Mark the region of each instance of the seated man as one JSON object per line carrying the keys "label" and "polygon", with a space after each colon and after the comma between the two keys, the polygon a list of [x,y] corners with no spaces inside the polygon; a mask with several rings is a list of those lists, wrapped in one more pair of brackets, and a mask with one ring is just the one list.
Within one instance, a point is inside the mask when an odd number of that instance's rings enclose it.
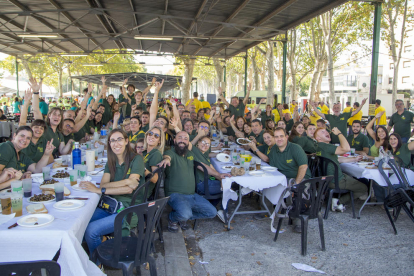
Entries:
{"label": "seated man", "polygon": [[261,123],[260,120],[256,119],[251,122],[252,133],[250,133],[249,138],[250,140],[255,141],[257,146],[260,146],[264,144],[264,140],[263,137],[264,131]]}
{"label": "seated man", "polygon": [[367,155],[369,151],[369,141],[367,136],[361,133],[361,121],[355,119],[352,123],[352,134],[347,137],[347,140],[351,148],[355,148],[355,153],[360,154],[367,156]]}
{"label": "seated man", "polygon": [[[314,136],[317,142],[318,142],[318,146],[316,154],[323,157],[328,158],[335,162],[338,166],[338,185],[340,189],[345,189],[353,191],[355,199],[356,198],[364,199],[367,194],[367,189],[366,185],[355,179],[347,175],[342,173],[338,159],[338,155],[342,155],[350,151],[350,147],[344,135],[336,127],[332,129],[332,133],[338,136],[340,143],[339,147],[329,143],[332,141],[329,133],[326,129],[318,128],[315,132]],[[343,204],[347,203],[350,199],[350,194],[345,194],[340,197],[340,199],[334,198],[332,200],[332,211],[339,211],[343,212],[345,208]],[[334,175],[334,170],[333,166],[328,166],[327,175]],[[330,188],[335,188],[335,178],[329,185]]]}
{"label": "seated man", "polygon": [[[276,144],[271,150],[269,154],[269,165],[277,168],[281,173],[285,175],[288,180],[294,178],[296,183],[300,183],[304,179],[309,179],[311,176],[307,163],[308,162],[306,153],[304,151],[299,145],[292,143],[288,142],[288,135],[285,129],[279,127],[274,130],[274,137]],[[294,231],[300,233],[301,231],[300,222],[299,218],[293,221]]]}
{"label": "seated man", "polygon": [[182,131],[176,134],[174,141],[174,147],[164,153],[164,161],[159,165],[169,165],[166,169],[165,190],[165,194],[170,197],[168,203],[173,209],[169,216],[168,230],[171,232],[178,232],[178,222],[183,230],[189,229],[185,221],[206,218],[212,218],[216,216],[217,210],[211,203],[201,196],[195,193],[196,189],[194,170],[194,155],[189,148],[191,145],[188,133]]}

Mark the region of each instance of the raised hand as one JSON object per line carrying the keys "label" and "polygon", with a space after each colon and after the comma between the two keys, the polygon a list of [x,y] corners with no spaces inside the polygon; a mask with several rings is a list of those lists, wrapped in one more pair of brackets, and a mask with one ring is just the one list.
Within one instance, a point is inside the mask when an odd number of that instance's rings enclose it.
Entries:
{"label": "raised hand", "polygon": [[233,114],[230,119],[230,123],[231,122],[234,124],[235,123],[234,116]]}
{"label": "raised hand", "polygon": [[151,85],[152,87],[155,83],[157,79],[154,77],[153,76]]}
{"label": "raised hand", "polygon": [[55,147],[53,144],[53,137],[49,142],[48,140],[44,153],[44,155],[48,156],[54,152],[52,151],[56,148]]}
{"label": "raised hand", "polygon": [[24,99],[25,103],[28,103],[29,104],[32,98],[32,90],[30,87],[29,89],[25,91]]}
{"label": "raised hand", "polygon": [[122,86],[125,86],[128,81],[128,78],[126,78],[123,82]]}
{"label": "raised hand", "polygon": [[368,98],[364,98],[361,103],[361,105],[364,105],[366,102]]}
{"label": "raised hand", "polygon": [[87,109],[87,115],[86,115],[88,119],[90,117],[92,110],[92,104],[90,104]]}
{"label": "raised hand", "polygon": [[33,92],[39,92],[42,84],[42,81],[41,81],[38,83],[35,78],[31,78],[33,79],[29,79],[29,85],[31,88]]}
{"label": "raised hand", "polygon": [[208,132],[203,129],[199,129],[198,132],[198,136],[201,137],[206,136]]}
{"label": "raised hand", "polygon": [[218,87],[218,92],[221,97],[223,92],[221,87]]}
{"label": "raised hand", "polygon": [[164,78],[161,83],[159,82],[155,82],[154,87],[155,85],[155,92],[158,93],[162,87],[164,82]]}
{"label": "raised hand", "polygon": [[178,125],[178,118],[174,118],[176,117],[170,119],[170,125],[174,128],[176,128]]}
{"label": "raised hand", "polygon": [[118,122],[118,121],[120,117],[120,112],[115,112],[114,115],[114,119],[113,117],[114,122]]}
{"label": "raised hand", "polygon": [[331,131],[333,134],[338,135],[342,132],[336,127],[334,127]]}
{"label": "raised hand", "polygon": [[104,85],[106,83],[106,79],[105,76],[102,76],[101,79],[102,84]]}
{"label": "raised hand", "polygon": [[259,104],[262,104],[266,102],[266,98],[263,98],[261,99]]}

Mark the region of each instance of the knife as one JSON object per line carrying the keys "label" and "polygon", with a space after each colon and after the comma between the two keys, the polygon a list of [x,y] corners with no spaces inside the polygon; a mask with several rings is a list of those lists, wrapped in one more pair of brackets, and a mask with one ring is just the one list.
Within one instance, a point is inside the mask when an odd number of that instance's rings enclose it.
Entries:
{"label": "knife", "polygon": [[15,222],[14,224],[8,227],[8,229],[11,229],[18,226],[17,222],[16,224]]}
{"label": "knife", "polygon": [[65,199],[81,200],[88,200],[89,198],[75,197],[67,197]]}

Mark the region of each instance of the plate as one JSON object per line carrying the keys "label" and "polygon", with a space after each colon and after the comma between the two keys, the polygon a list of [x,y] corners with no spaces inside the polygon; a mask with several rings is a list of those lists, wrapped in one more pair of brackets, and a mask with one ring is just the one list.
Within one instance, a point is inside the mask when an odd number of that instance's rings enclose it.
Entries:
{"label": "plate", "polygon": [[46,201],[35,201],[37,202],[33,201],[30,201],[30,198],[31,197],[27,198],[27,202],[35,204],[42,203],[46,203],[51,202],[56,200],[56,198]]}
{"label": "plate", "polygon": [[[251,142],[249,139],[245,138],[239,138],[236,140],[237,144],[242,145],[246,145]],[[247,141],[248,141],[248,143],[244,143]]]}
{"label": "plate", "polygon": [[77,185],[70,186],[75,190],[85,192],[90,192],[88,190],[80,188],[79,185],[80,184],[75,184]]}
{"label": "plate", "polygon": [[214,150],[210,152],[214,153],[221,153],[223,151],[219,150]]}
{"label": "plate", "polygon": [[261,167],[261,170],[266,171],[276,171],[276,168],[274,167]]}
{"label": "plate", "polygon": [[216,157],[218,161],[226,163],[231,162],[231,157],[227,154],[223,153],[221,153],[216,156]]}
{"label": "plate", "polygon": [[[33,214],[29,215],[19,219],[16,223],[20,226],[27,227],[40,227],[46,225],[50,223],[54,220],[54,216],[53,216],[49,214]],[[35,225],[36,221],[39,224]]]}
{"label": "plate", "polygon": [[[232,165],[228,165],[226,166],[225,166],[220,167],[224,170],[228,170],[229,172],[233,167],[237,167]],[[229,167],[231,168],[226,168]]]}
{"label": "plate", "polygon": [[265,172],[261,171],[249,171],[249,173],[247,174],[254,176],[262,176],[266,173]]}
{"label": "plate", "polygon": [[86,204],[83,201],[79,200],[64,200],[57,202],[52,206],[55,208],[61,210],[74,210],[82,207]]}

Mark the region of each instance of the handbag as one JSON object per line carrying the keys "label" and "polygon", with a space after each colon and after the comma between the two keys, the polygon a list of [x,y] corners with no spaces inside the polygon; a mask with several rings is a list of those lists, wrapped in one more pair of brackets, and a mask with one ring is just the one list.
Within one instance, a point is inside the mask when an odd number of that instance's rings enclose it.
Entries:
{"label": "handbag", "polygon": [[117,201],[116,199],[110,196],[104,195],[102,195],[98,204],[98,207],[111,214],[115,214],[124,209],[123,206],[122,202]]}

